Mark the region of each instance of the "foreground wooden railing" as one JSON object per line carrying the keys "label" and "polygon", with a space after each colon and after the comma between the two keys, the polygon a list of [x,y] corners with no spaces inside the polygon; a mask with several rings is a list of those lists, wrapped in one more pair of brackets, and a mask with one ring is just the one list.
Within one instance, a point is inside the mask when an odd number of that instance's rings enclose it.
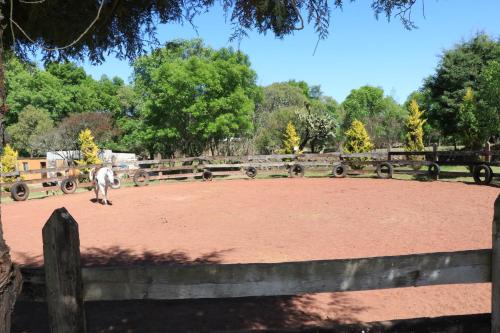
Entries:
{"label": "foreground wooden railing", "polygon": [[114,267],[80,267],[78,224],[64,208],[56,210],[43,228],[44,256],[45,265],[43,269],[23,269],[24,285],[20,299],[26,301],[47,301],[52,332],[85,332],[84,301],[106,301],[148,299],[160,300],[291,295],[307,293],[353,291],[450,284],[460,284],[492,282],[492,332],[500,332],[500,194],[496,201],[493,225],[493,249],[488,249],[366,258],[277,263],[235,264],[166,265]]}

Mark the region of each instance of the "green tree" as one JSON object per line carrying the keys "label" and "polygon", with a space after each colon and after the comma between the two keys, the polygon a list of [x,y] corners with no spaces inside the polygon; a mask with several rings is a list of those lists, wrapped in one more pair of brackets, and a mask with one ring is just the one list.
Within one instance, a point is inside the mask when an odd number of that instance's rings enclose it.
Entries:
{"label": "green tree", "polygon": [[425,147],[423,141],[424,132],[423,127],[426,121],[423,117],[423,112],[419,110],[419,106],[416,100],[412,100],[408,107],[409,111],[409,115],[405,123],[406,130],[405,141],[405,151],[423,151]]}
{"label": "green tree", "polygon": [[43,69],[15,58],[10,58],[7,64],[6,82],[9,93],[7,101],[9,105],[9,111],[7,115],[7,124],[14,124],[18,119],[20,112],[29,105],[41,110],[48,112],[54,121],[59,121],[73,113],[100,112],[109,113],[118,117],[122,111],[121,96],[119,91],[126,88],[123,80],[116,78],[110,79],[105,76],[97,81],[85,73],[84,69],[68,62],[60,63],[50,63]]}
{"label": "green tree", "polygon": [[307,114],[302,113],[298,115],[304,130],[304,136],[300,145],[301,151],[308,143],[312,151],[314,153],[320,150],[330,141],[335,138],[335,133],[337,125],[333,115],[323,110],[314,112],[309,111]]}
{"label": "green tree", "polygon": [[476,118],[478,122],[479,132],[479,139],[482,143],[493,137],[500,138],[500,60],[496,61],[490,61],[484,69],[480,77],[478,90],[477,92],[478,98]]}
{"label": "green tree", "polygon": [[178,151],[191,155],[198,155],[208,148],[215,148],[223,141],[230,138],[249,136],[252,131],[252,122],[255,105],[254,100],[258,94],[255,72],[251,69],[248,57],[241,52],[223,48],[219,50],[214,50],[204,45],[201,40],[171,42],[166,47],[156,50],[150,55],[139,58],[134,64],[134,81],[137,94],[144,100],[139,117],[135,120],[140,129],[136,132],[126,134],[140,140],[148,149],[150,154],[160,152],[166,155],[171,155]]}
{"label": "green tree", "polygon": [[384,96],[384,92],[382,88],[369,86],[365,86],[352,90],[341,105],[343,109],[344,113],[342,124],[342,130],[345,131],[350,127],[355,118],[365,124],[369,134],[374,140],[375,146],[389,146],[400,141],[404,133],[403,123],[406,116],[404,109],[390,96]]}
{"label": "green tree", "polygon": [[284,135],[282,152],[285,154],[292,154],[299,151],[300,138],[298,135],[294,126],[290,121],[287,125]]}
{"label": "green tree", "polygon": [[37,151],[37,144],[40,137],[41,136],[49,132],[53,129],[53,123],[48,112],[43,110],[38,109],[30,105],[28,105],[19,115],[18,122],[8,127],[7,132],[10,136],[13,147],[22,152],[27,154],[32,158],[35,154],[44,153],[44,152]]}
{"label": "green tree", "polygon": [[271,153],[277,151],[281,144],[281,137],[286,128],[288,122],[292,122],[301,138],[300,151],[309,145],[312,151],[316,151],[333,142],[335,135],[339,106],[333,98],[323,95],[319,86],[309,86],[305,81],[293,81],[275,83],[263,88],[263,98],[256,108],[255,127],[255,143],[257,150],[261,153]]}
{"label": "green tree", "polygon": [[[427,118],[433,128],[439,129],[442,134],[449,142],[464,143],[463,131],[459,130],[459,116],[464,96],[468,87],[477,92],[476,104],[480,106],[475,112],[484,113],[482,106],[488,103],[480,92],[482,79],[486,74],[482,74],[491,62],[500,61],[500,41],[492,39],[484,34],[478,34],[470,40],[461,43],[443,53],[435,74],[426,79],[422,89],[428,101],[429,106]],[[475,116],[486,120],[478,123],[480,133],[487,137],[491,134],[492,126],[498,128],[498,118],[493,111],[492,117]]]}
{"label": "green tree", "polygon": [[367,152],[371,151],[374,147],[372,143],[369,135],[361,121],[355,119],[352,122],[350,127],[345,133],[346,140],[344,144],[344,152],[349,153],[360,153]]}
{"label": "green tree", "polygon": [[478,121],[476,117],[477,111],[477,107],[473,91],[470,87],[468,87],[464,96],[462,103],[459,108],[457,129],[460,136],[462,142],[466,147],[473,148],[478,148],[482,145],[479,137],[479,125]]}
{"label": "green tree", "polygon": [[94,143],[94,138],[91,131],[89,129],[85,129],[79,133],[78,140],[82,157],[81,159],[77,161],[77,164],[82,165],[87,165],[98,164],[102,163],[98,155],[99,154],[99,150],[98,146]]}

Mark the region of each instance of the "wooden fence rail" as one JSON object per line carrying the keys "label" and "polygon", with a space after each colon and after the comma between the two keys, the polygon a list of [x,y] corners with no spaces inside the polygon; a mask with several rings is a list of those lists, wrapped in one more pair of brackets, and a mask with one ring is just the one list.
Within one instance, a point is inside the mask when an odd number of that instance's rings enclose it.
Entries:
{"label": "wooden fence rail", "polygon": [[307,293],[353,291],[450,284],[492,283],[492,332],[500,332],[500,194],[496,200],[493,224],[493,249],[488,249],[365,258],[275,263],[237,264],[163,265],[112,267],[80,267],[78,232],[77,223],[64,208],[55,211],[43,229],[45,269],[23,269],[24,283],[20,299],[27,301],[47,301],[53,332],[85,332],[83,301],[107,301],[147,299],[161,300],[291,295]]}

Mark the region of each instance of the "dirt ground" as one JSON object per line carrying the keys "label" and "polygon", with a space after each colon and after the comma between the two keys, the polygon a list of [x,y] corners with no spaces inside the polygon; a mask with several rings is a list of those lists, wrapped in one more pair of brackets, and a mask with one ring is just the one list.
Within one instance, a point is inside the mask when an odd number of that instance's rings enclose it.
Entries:
{"label": "dirt ground", "polygon": [[[1,205],[6,240],[11,247],[14,260],[22,265],[40,265],[42,260],[41,228],[53,210],[65,206],[79,223],[82,254],[86,265],[123,264],[138,264],[147,262],[222,263],[272,262],[377,256],[487,248],[491,247],[491,226],[494,200],[500,192],[500,188],[447,182],[423,182],[394,180],[309,178],[301,179],[241,180],[161,184],[111,191],[110,196],[113,205],[108,207],[92,202],[92,192]],[[87,315],[91,331],[157,332],[168,331],[167,327],[183,328],[170,331],[196,331],[209,328],[214,330],[277,327],[297,327],[424,317],[485,313],[490,311],[490,284],[477,284],[307,295],[291,297],[273,297],[232,300],[215,300],[156,302],[88,303]],[[20,304],[16,310],[14,328],[20,332],[42,332],[45,328],[34,319],[42,320],[46,311],[43,307]],[[163,328],[147,327],[146,322],[154,322]]]}

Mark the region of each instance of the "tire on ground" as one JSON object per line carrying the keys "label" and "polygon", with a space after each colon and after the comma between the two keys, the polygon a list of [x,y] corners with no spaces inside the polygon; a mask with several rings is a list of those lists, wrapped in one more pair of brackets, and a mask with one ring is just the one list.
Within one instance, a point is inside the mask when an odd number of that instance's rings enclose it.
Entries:
{"label": "tire on ground", "polygon": [[144,170],[138,170],[134,173],[133,180],[136,186],[144,186],[148,184],[149,182],[149,174]]}
{"label": "tire on ground", "polygon": [[334,177],[337,178],[343,178],[347,176],[348,170],[348,165],[344,164],[338,164],[333,167],[333,171],[332,172]]}
{"label": "tire on ground", "polygon": [[249,178],[253,178],[252,179],[256,177],[257,173],[257,169],[255,167],[251,166],[247,168],[245,174],[246,172],[246,174]]}
{"label": "tire on ground", "polygon": [[393,167],[390,163],[386,162],[383,162],[377,165],[376,171],[377,177],[383,179],[388,179],[392,178],[393,174]]}
{"label": "tire on ground", "polygon": [[304,175],[305,169],[303,165],[299,164],[292,164],[289,169],[289,173],[290,177],[294,178],[297,177],[303,177]]}
{"label": "tire on ground", "polygon": [[28,199],[30,191],[28,186],[26,182],[18,181],[13,184],[10,188],[10,193],[13,200],[18,201],[24,201]]}
{"label": "tire on ground", "polygon": [[70,194],[75,193],[76,190],[78,185],[75,179],[71,177],[70,178],[66,178],[61,181],[61,187],[60,185],[61,191],[65,194]]}
{"label": "tire on ground", "polygon": [[119,189],[121,186],[121,182],[120,178],[116,177],[114,177],[113,182],[110,186],[112,189]]}
{"label": "tire on ground", "polygon": [[204,170],[202,174],[202,177],[203,181],[212,181],[213,177],[213,176],[212,172],[208,170]]}
{"label": "tire on ground", "polygon": [[440,166],[436,163],[432,162],[434,163],[429,164],[428,169],[428,174],[431,178],[436,179],[437,179],[440,173]]}
{"label": "tire on ground", "polygon": [[[481,164],[474,167],[473,172],[473,176],[475,183],[481,185],[485,185],[489,184],[492,180],[493,173],[491,167],[485,164]],[[481,174],[482,171],[484,171],[484,174]],[[484,179],[481,178],[484,177]]]}

